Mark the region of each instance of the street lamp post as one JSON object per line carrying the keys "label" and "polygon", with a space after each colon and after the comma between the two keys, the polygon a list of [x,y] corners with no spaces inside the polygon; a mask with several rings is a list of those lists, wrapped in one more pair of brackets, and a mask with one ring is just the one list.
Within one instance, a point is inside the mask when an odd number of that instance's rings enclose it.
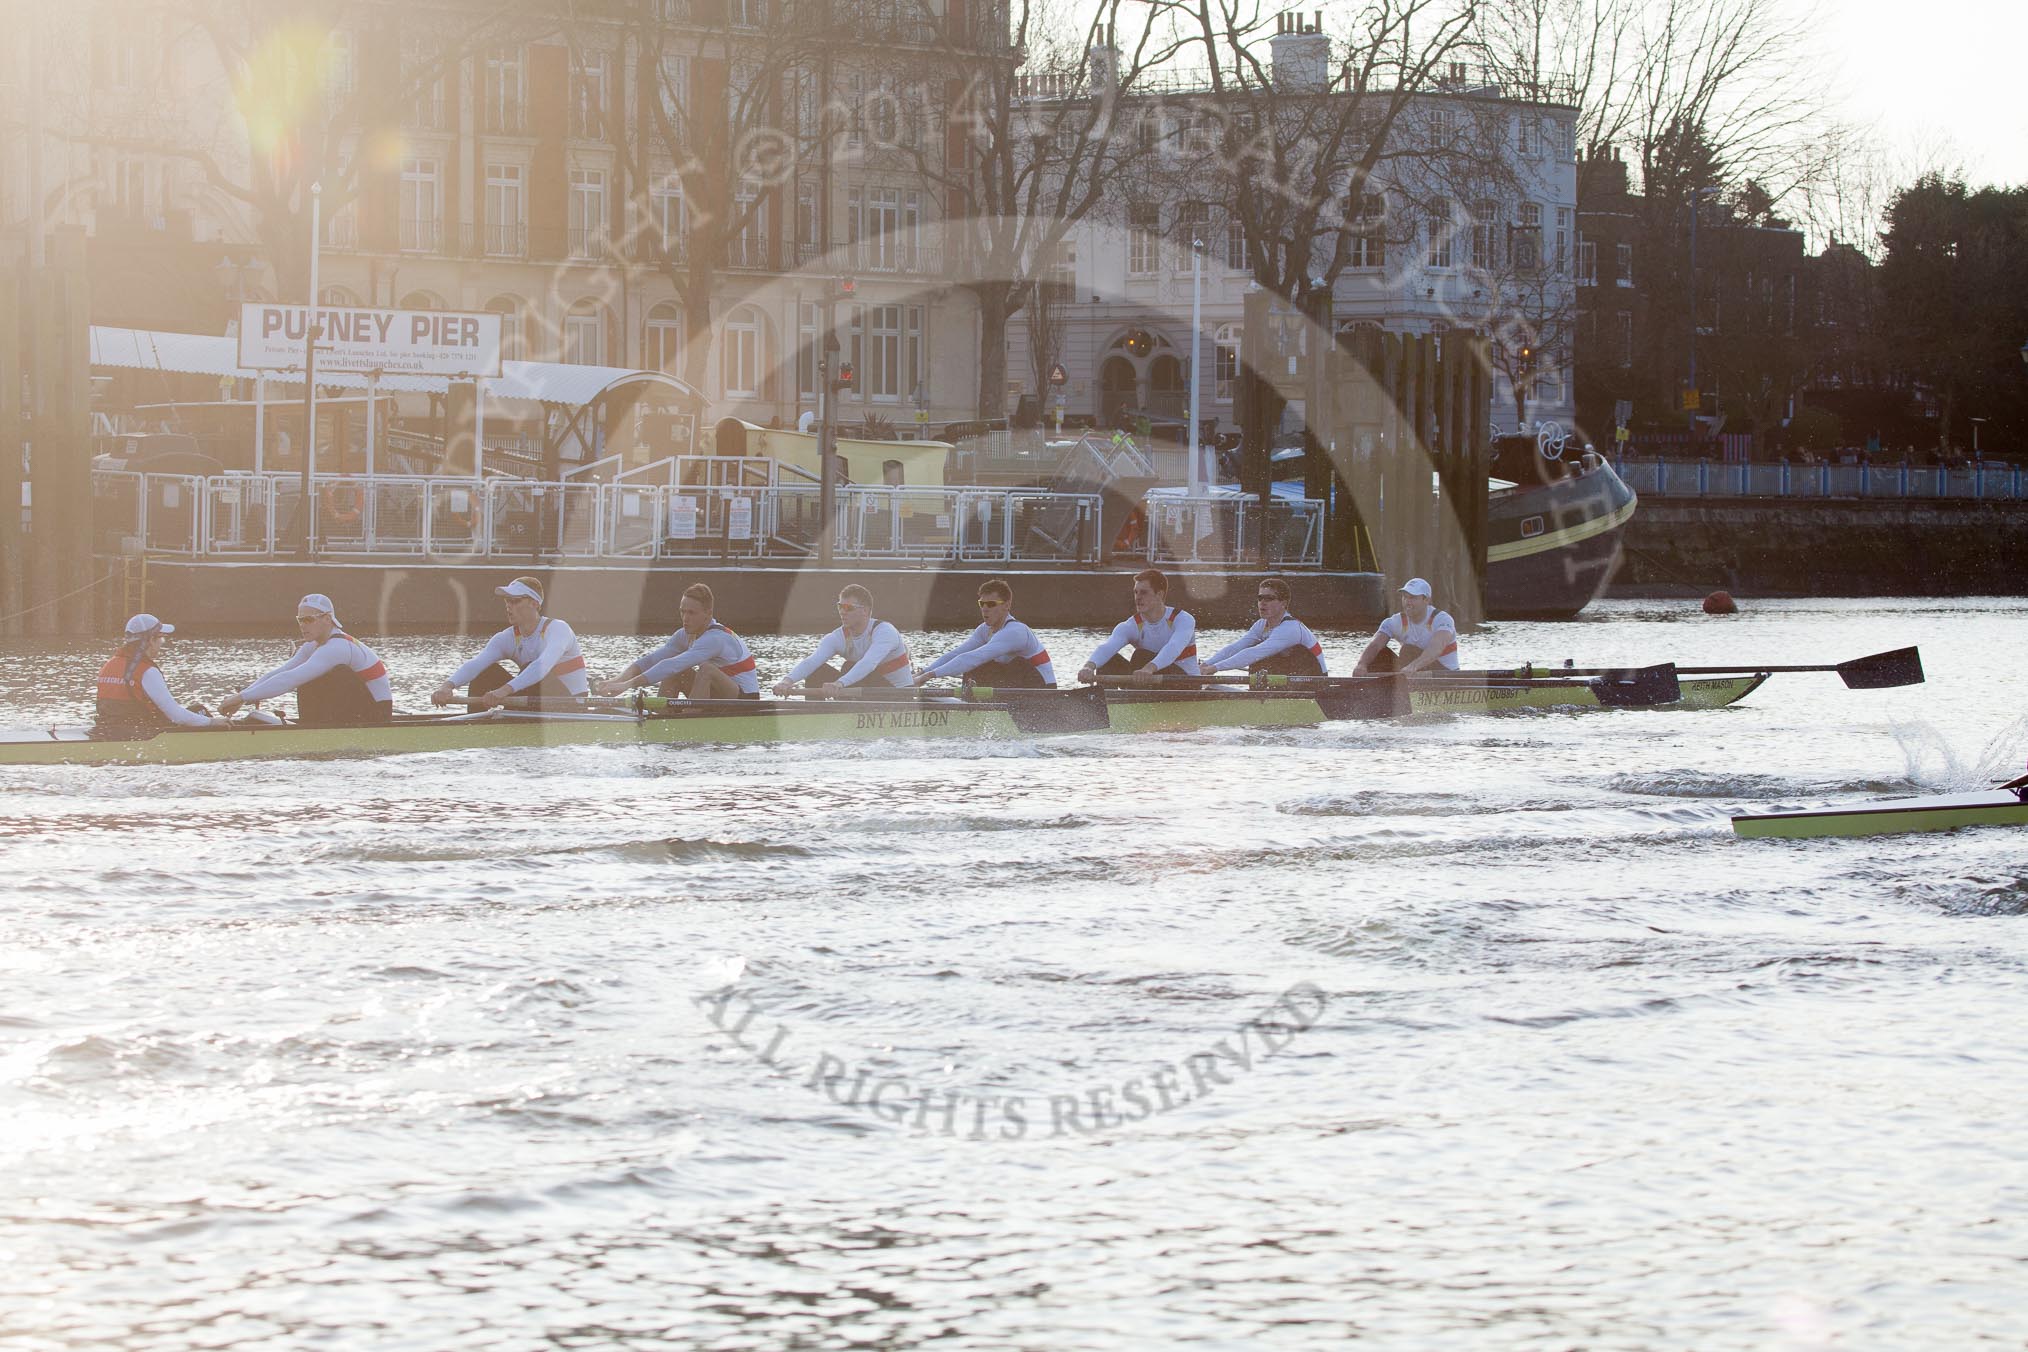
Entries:
{"label": "street lamp post", "polygon": [[1201,468],[1199,413],[1201,380],[1200,371],[1201,335],[1201,288],[1204,240],[1193,238],[1193,306],[1192,310],[1188,426],[1188,495],[1193,498],[1199,495],[1205,477]]}
{"label": "street lamp post", "polygon": [[309,271],[309,302],[306,312],[304,407],[305,419],[299,514],[302,522],[299,557],[314,557],[314,513],[313,484],[316,437],[316,347],[322,333],[318,320],[319,288],[319,239],[321,232],[321,185],[320,181],[311,185],[311,229]]}

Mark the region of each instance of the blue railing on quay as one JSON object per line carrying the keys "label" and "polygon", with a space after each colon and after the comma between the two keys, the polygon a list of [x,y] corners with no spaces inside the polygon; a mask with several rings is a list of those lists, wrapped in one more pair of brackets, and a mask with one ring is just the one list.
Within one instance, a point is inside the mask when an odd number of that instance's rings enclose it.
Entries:
{"label": "blue railing on quay", "polygon": [[1977,465],[1961,468],[1935,465],[1726,462],[1626,458],[1615,461],[1616,472],[1640,495],[1662,498],[1930,499],[2019,503],[2028,500],[2028,472],[2017,466]]}

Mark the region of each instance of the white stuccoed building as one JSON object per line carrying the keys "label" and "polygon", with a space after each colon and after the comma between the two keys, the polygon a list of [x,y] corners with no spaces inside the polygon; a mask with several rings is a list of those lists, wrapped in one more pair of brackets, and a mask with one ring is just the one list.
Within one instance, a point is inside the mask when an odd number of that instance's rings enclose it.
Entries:
{"label": "white stuccoed building", "polygon": [[[1362,324],[1411,335],[1470,327],[1497,338],[1492,423],[1502,430],[1520,421],[1570,423],[1574,403],[1571,375],[1575,314],[1576,200],[1575,107],[1518,97],[1454,63],[1440,80],[1407,102],[1387,138],[1383,157],[1359,202],[1346,201],[1341,215],[1349,260],[1333,286],[1335,322],[1341,331]],[[1196,171],[1218,133],[1206,113],[1215,96],[1184,74],[1123,98],[1115,125],[1140,138],[1155,165],[1123,199],[1073,226],[1049,275],[1063,287],[1055,341],[1037,343],[1033,307],[1014,317],[1009,334],[1009,408],[1024,394],[1041,393],[1041,409],[1111,423],[1122,409],[1180,419],[1188,410],[1194,240],[1203,240],[1200,418],[1232,431],[1244,295],[1252,287],[1241,220],[1226,201],[1207,201],[1217,177]],[[1331,63],[1331,37],[1299,19],[1271,41],[1276,79],[1321,89]],[[1067,381],[1052,392],[1046,380],[1050,364],[1061,364]],[[1460,128],[1471,131],[1471,164],[1462,164]],[[1055,358],[1037,370],[1037,346]],[[1516,411],[1516,380],[1522,385],[1525,411]],[[1101,53],[1094,62],[1101,82],[1107,62]]]}

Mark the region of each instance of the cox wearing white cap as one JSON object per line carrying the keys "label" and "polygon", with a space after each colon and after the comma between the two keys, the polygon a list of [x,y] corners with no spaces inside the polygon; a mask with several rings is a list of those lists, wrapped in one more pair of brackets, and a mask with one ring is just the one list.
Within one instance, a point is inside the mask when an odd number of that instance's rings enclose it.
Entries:
{"label": "cox wearing white cap", "polygon": [[144,738],[171,726],[199,728],[225,726],[228,720],[183,706],[171,696],[157,663],[163,651],[165,636],[175,633],[175,627],[147,613],[134,615],[126,622],[122,646],[101,667],[96,682],[97,711],[94,735],[110,739]]}
{"label": "cox wearing white cap", "polygon": [[[1408,673],[1429,671],[1434,674],[1459,671],[1458,638],[1453,616],[1432,606],[1432,586],[1422,578],[1410,578],[1399,590],[1400,609],[1382,621],[1375,635],[1363,651],[1354,668],[1354,676],[1378,672]],[[1398,655],[1390,647],[1390,643],[1399,645]]]}
{"label": "cox wearing white cap", "polygon": [[[535,696],[582,699],[590,689],[586,665],[573,630],[565,621],[541,615],[544,599],[541,581],[525,575],[493,590],[502,600],[509,626],[494,635],[482,651],[460,666],[431,695],[432,704],[451,704],[457,686],[466,685],[473,704],[483,708],[500,707],[507,696]],[[519,670],[511,675],[503,664],[511,660]]]}
{"label": "cox wearing white cap", "polygon": [[330,727],[373,725],[390,721],[392,714],[391,684],[385,664],[369,646],[340,629],[332,601],[323,594],[308,594],[297,603],[295,619],[301,643],[291,658],[221,703],[221,710],[229,716],[243,706],[296,691],[298,720],[303,726]]}

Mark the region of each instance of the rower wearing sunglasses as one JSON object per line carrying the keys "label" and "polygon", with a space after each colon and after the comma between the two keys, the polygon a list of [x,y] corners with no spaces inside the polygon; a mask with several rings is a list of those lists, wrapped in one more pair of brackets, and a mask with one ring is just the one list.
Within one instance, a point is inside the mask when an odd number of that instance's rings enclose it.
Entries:
{"label": "rower wearing sunglasses", "polygon": [[1292,591],[1284,578],[1264,577],[1257,588],[1258,620],[1243,636],[1201,663],[1201,674],[1213,675],[1223,670],[1246,668],[1250,673],[1304,676],[1327,675],[1322,658],[1322,646],[1308,627],[1287,612]]}
{"label": "rower wearing sunglasses", "polygon": [[[586,664],[573,629],[563,620],[543,615],[544,595],[539,579],[525,575],[493,590],[501,599],[508,627],[493,635],[484,649],[459,667],[430,694],[432,704],[442,705],[454,702],[456,686],[467,685],[469,703],[478,708],[501,708],[508,697],[529,697],[581,702],[590,688]],[[512,661],[518,669],[510,675],[505,663]]]}
{"label": "rower wearing sunglasses", "polygon": [[783,697],[798,693],[838,696],[864,688],[912,687],[911,658],[904,639],[889,621],[873,619],[871,592],[857,583],[844,586],[835,603],[841,626],[829,634],[773,688],[775,694]]}
{"label": "rower wearing sunglasses", "polygon": [[295,619],[301,643],[290,659],[220,703],[221,713],[230,716],[244,706],[296,691],[298,722],[311,727],[360,726],[390,722],[392,711],[391,685],[385,664],[372,649],[340,628],[329,596],[311,593],[298,602]]}
{"label": "rower wearing sunglasses", "polygon": [[1054,688],[1056,684],[1050,654],[1030,628],[1011,615],[1012,591],[1009,582],[992,578],[978,588],[978,604],[983,620],[964,642],[932,663],[914,678],[919,686],[934,678],[964,676],[977,685],[999,688]]}

